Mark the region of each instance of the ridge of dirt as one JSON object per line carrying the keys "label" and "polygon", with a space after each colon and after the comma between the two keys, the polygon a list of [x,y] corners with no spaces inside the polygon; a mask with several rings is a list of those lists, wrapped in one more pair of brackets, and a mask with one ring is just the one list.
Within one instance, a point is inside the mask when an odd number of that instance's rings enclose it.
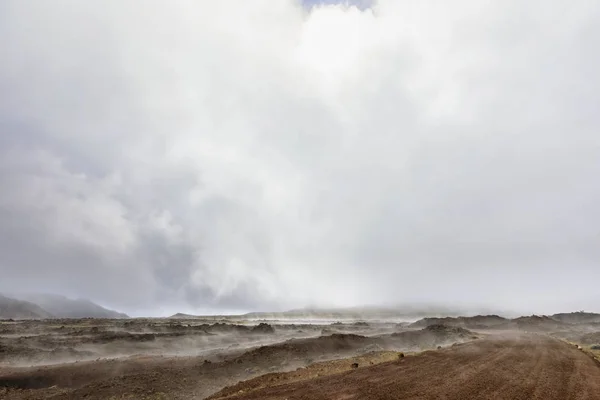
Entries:
{"label": "ridge of dirt", "polygon": [[487,329],[507,323],[509,320],[503,317],[496,315],[478,315],[470,317],[430,317],[421,319],[409,325],[410,327],[417,328],[425,328],[431,325],[437,325],[456,326],[471,329]]}
{"label": "ridge of dirt", "polygon": [[294,371],[282,373],[271,373],[264,375],[245,381],[240,382],[235,385],[226,387],[214,395],[208,397],[206,400],[217,400],[232,395],[246,393],[267,387],[299,382],[318,377],[334,375],[355,369],[391,361],[398,359],[400,353],[392,351],[385,351],[370,353],[362,356],[352,357],[336,360],[315,363],[303,368],[298,368]]}

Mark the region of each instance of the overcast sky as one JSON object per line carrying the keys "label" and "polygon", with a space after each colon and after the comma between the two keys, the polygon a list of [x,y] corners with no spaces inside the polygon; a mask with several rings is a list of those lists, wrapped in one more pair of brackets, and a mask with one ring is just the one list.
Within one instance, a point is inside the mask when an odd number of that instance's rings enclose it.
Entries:
{"label": "overcast sky", "polygon": [[134,315],[165,315],[174,311],[209,312],[276,310],[307,306],[347,306],[427,302],[535,312],[600,309],[600,5],[596,0],[563,2],[507,0],[408,1],[388,0],[351,2],[360,7],[287,0],[152,1],[6,0],[0,2],[0,292],[37,291],[83,297]]}

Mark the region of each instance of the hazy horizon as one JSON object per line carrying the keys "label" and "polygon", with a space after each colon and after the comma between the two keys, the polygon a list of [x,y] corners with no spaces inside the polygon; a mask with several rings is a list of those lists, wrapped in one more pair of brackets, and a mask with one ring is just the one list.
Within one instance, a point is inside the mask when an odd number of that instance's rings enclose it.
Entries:
{"label": "hazy horizon", "polygon": [[0,94],[0,292],[42,292],[89,299],[105,307],[132,315],[277,311],[313,306],[329,308],[366,305],[445,304],[451,307],[546,314],[581,310],[600,311],[600,245],[600,113],[600,53],[600,4],[583,0],[566,3],[461,0],[456,2],[269,0],[142,2],[4,0],[0,7]]}
{"label": "hazy horizon", "polygon": [[[392,313],[409,317],[413,320],[426,317],[450,317],[484,315],[497,315],[508,318],[532,315],[550,315],[564,313],[588,312],[600,314],[600,309],[572,309],[563,306],[556,309],[537,310],[524,308],[519,311],[503,308],[499,305],[495,307],[478,307],[472,304],[427,303],[406,302],[402,304],[365,304],[354,306],[328,307],[311,304],[289,309],[278,308],[266,309],[216,309],[185,306],[177,308],[167,308],[160,306],[148,311],[136,310],[132,313],[127,313],[130,318],[162,318],[180,314],[211,317],[216,316],[235,317],[250,314],[275,314],[298,313],[313,313],[316,319],[320,314],[331,313],[362,313],[363,318],[373,317],[373,313]],[[55,293],[27,292],[2,292],[0,296],[5,296],[9,298],[31,302],[44,308],[44,304],[36,301],[39,296],[45,296],[63,298],[76,301],[91,302],[112,311],[123,312],[119,309],[113,309],[109,306],[84,297],[71,297]]]}

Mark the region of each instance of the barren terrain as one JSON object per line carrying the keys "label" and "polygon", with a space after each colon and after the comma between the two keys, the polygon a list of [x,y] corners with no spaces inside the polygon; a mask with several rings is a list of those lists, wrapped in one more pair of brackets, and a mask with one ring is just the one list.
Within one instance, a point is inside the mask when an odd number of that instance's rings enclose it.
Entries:
{"label": "barren terrain", "polygon": [[258,386],[252,381],[238,385],[232,390],[225,390],[211,399],[262,399],[266,400],[293,399],[441,399],[600,399],[600,369],[597,361],[576,348],[556,339],[537,334],[517,334],[511,335],[491,336],[483,340],[439,351],[429,351],[413,357],[407,357],[378,365],[360,368],[333,376],[299,379],[287,384],[287,375],[272,377],[272,381]]}
{"label": "barren terrain", "polygon": [[594,359],[593,350],[600,340],[598,322],[581,315],[581,323],[575,315],[559,318],[531,316],[510,320],[495,316],[448,318],[426,318],[415,323],[392,321],[359,321],[296,323],[292,321],[235,320],[191,318],[110,320],[106,319],[84,319],[0,321],[0,399],[202,399],[206,398],[273,399],[312,399],[491,398],[600,399],[600,368]]}

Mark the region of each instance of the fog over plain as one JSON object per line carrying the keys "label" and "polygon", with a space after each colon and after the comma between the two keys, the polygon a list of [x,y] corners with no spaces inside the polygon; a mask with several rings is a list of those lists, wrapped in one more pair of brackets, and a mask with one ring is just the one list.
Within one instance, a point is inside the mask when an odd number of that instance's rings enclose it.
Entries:
{"label": "fog over plain", "polygon": [[148,1],[3,0],[0,6],[0,291],[50,292],[86,298],[133,315],[166,315],[177,311],[211,313],[284,309],[311,306],[333,307],[427,303],[545,313],[583,309],[600,312],[600,113],[600,3],[589,0],[562,2],[502,0],[413,1],[383,0],[350,4],[311,5],[290,0]]}

